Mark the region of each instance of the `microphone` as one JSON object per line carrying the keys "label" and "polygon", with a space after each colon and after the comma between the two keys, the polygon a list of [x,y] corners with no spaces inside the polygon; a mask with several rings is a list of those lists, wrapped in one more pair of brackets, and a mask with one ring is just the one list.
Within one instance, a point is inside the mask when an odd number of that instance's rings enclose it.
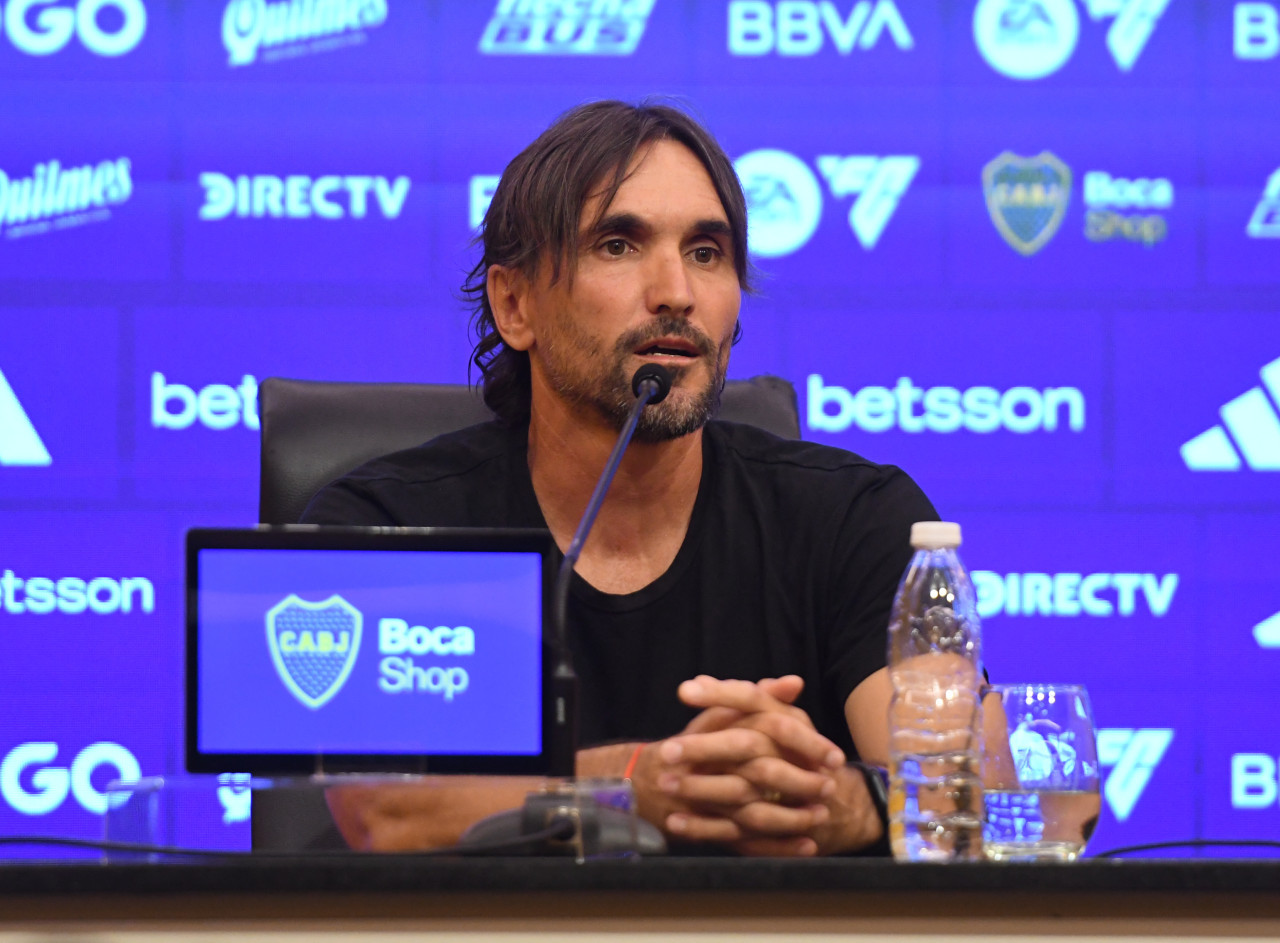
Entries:
{"label": "microphone", "polygon": [[577,713],[577,683],[568,642],[567,607],[572,572],[623,455],[632,438],[644,406],[662,401],[670,391],[672,378],[668,370],[659,364],[646,363],[634,373],[631,386],[637,398],[601,474],[561,564],[553,594],[553,621],[558,658],[551,682],[554,710],[552,741],[550,745],[550,775],[572,777],[575,772],[575,758],[578,740]]}

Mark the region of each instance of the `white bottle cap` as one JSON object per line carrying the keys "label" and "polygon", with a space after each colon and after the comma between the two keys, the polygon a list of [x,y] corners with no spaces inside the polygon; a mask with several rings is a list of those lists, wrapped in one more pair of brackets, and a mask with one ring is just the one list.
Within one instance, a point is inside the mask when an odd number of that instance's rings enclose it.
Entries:
{"label": "white bottle cap", "polygon": [[910,539],[911,546],[915,549],[934,549],[955,548],[961,545],[961,529],[959,523],[949,522],[926,521],[913,523],[911,530]]}

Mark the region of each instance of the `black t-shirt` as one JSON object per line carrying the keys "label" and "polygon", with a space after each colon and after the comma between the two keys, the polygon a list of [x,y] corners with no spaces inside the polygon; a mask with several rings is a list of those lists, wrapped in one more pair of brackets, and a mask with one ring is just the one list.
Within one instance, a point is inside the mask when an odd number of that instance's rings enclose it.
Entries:
{"label": "black t-shirt", "polygon": [[[677,701],[676,686],[698,674],[750,680],[798,673],[806,682],[799,702],[821,732],[852,756],[856,755],[843,713],[845,699],[862,680],[885,665],[887,626],[893,594],[910,557],[909,533],[912,522],[937,519],[933,507],[906,473],[830,447],[781,439],[751,426],[714,421],[705,426],[702,479],[685,540],[667,572],[634,594],[602,593],[574,574],[569,604],[570,642],[580,683],[580,736],[584,746],[619,740],[656,740],[678,733],[696,713]],[[507,427],[495,422],[476,426],[371,462],[323,489],[310,503],[302,521],[320,524],[546,527],[527,466],[527,427]]]}

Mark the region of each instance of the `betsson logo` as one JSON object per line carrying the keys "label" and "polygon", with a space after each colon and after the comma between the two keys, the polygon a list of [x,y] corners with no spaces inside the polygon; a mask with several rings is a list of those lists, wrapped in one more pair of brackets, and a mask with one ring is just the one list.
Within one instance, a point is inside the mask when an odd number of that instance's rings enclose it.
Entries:
{"label": "betsson logo", "polygon": [[[974,12],[973,33],[978,50],[991,67],[1005,76],[1019,80],[1036,80],[1051,75],[1063,67],[1073,54],[1079,37],[1079,18],[1074,0],[979,0]],[[1106,44],[1119,70],[1126,72],[1132,70],[1171,0],[1083,0],[1092,20],[1114,18],[1106,37]]]}
{"label": "betsson logo", "polygon": [[1280,238],[1280,168],[1277,168],[1269,177],[1259,202],[1255,208],[1246,227],[1247,235],[1252,238]]}
{"label": "betsson logo", "polygon": [[52,463],[52,458],[4,374],[0,370],[0,465],[25,466],[44,466]]}
{"label": "betsson logo", "polygon": [[634,52],[643,36],[655,0],[500,0],[478,43],[479,52],[486,55],[596,55],[629,56]]}
{"label": "betsson logo", "polygon": [[933,432],[952,433],[963,429],[983,435],[1003,430],[1020,434],[1057,431],[1061,427],[1077,433],[1085,429],[1085,398],[1080,390],[1073,387],[1046,388],[1042,390],[1021,386],[1002,391],[989,386],[976,386],[961,390],[952,386],[918,387],[907,377],[900,378],[895,387],[867,386],[853,392],[841,386],[827,384],[821,375],[810,374],[807,385],[807,423],[810,430],[839,433],[855,425],[863,431],[879,433],[896,428],[907,433]]}
{"label": "betsson logo", "polygon": [[155,592],[152,582],[144,577],[128,577],[122,578],[98,577],[87,580],[77,577],[18,577],[12,569],[5,569],[0,575],[0,610],[9,615],[62,613],[75,615],[90,612],[99,615],[138,612],[151,615],[155,608]]}
{"label": "betsson logo", "polygon": [[[1261,368],[1262,386],[1255,387],[1227,402],[1219,410],[1223,423],[1212,427],[1182,445],[1179,451],[1187,468],[1193,472],[1215,471],[1241,471],[1241,455],[1248,468],[1254,471],[1280,471],[1280,421],[1274,403],[1280,400],[1280,357]],[[1270,392],[1270,399],[1263,388]]]}
{"label": "betsson logo", "polygon": [[1133,616],[1138,612],[1138,599],[1143,599],[1150,614],[1158,618],[1167,614],[1179,583],[1179,575],[1171,572],[1162,576],[1151,573],[1010,573],[1002,575],[992,571],[976,570],[971,574],[977,595],[979,615],[984,619],[999,615],[1018,616],[1092,617]]}
{"label": "betsson logo", "polygon": [[284,0],[280,3],[261,0],[230,0],[225,9],[222,22],[222,37],[231,67],[248,65],[256,61],[261,51],[263,62],[273,62],[365,43],[367,37],[366,30],[384,25],[388,13],[386,0]]}
{"label": "betsson logo", "polygon": [[[92,54],[104,57],[117,57],[132,51],[141,41],[146,32],[147,12],[142,0],[80,0],[72,6],[52,6],[53,0],[9,0],[3,10],[3,29],[7,32],[10,43],[19,51],[34,56],[45,56],[59,52],[70,43],[73,36],[78,36],[82,45]],[[103,29],[100,14],[105,10],[112,10],[118,26],[113,29]]]}
{"label": "betsson logo", "polygon": [[1237,59],[1248,61],[1270,60],[1280,56],[1280,13],[1275,4],[1263,2],[1236,2],[1233,9],[1233,51]]}
{"label": "betsson logo", "polygon": [[1117,821],[1122,823],[1128,819],[1170,746],[1174,736],[1174,730],[1166,728],[1104,728],[1097,731],[1098,758],[1102,766],[1111,768],[1103,786],[1103,794]]}
{"label": "betsson logo", "polygon": [[804,57],[816,55],[822,50],[828,37],[840,56],[848,56],[855,51],[866,51],[874,48],[886,36],[901,51],[914,49],[914,40],[896,4],[891,0],[858,0],[844,16],[834,2],[802,0],[732,0],[728,5],[728,51],[735,56],[761,56],[775,52],[781,56]]}
{"label": "betsson logo", "polygon": [[369,214],[370,198],[385,219],[397,219],[401,213],[411,185],[408,177],[389,178],[358,175],[328,175],[315,178],[305,176],[243,175],[232,177],[220,173],[206,172],[199,175],[199,182],[205,191],[205,201],[199,211],[200,219],[208,221],[222,220],[232,216],[243,218],[287,218],[296,219],[316,217],[329,220],[348,218],[363,219]]}
{"label": "betsson logo", "polygon": [[[120,744],[104,741],[88,745],[73,758],[68,766],[51,766],[59,754],[59,743],[46,741],[21,743],[10,751],[0,763],[0,794],[11,808],[23,815],[44,815],[56,811],[71,794],[85,811],[99,815],[105,813],[109,806],[120,806],[127,798],[127,793],[118,793],[110,799],[93,784],[94,777],[104,784],[117,780],[136,782],[141,776],[141,767],[135,756]],[[108,776],[98,773],[103,768],[113,770]],[[26,773],[36,767],[28,779]]]}
{"label": "betsson logo", "polygon": [[[749,247],[753,254],[771,258],[790,254],[802,248],[814,234],[822,214],[823,195],[816,176],[801,159],[783,150],[761,149],[744,154],[735,161],[735,168],[742,183],[748,205]],[[865,251],[874,249],[921,165],[918,156],[821,155],[816,158],[816,164],[834,198],[854,197],[847,216],[850,229]]]}
{"label": "betsson logo", "polygon": [[211,430],[220,431],[240,426],[253,431],[259,430],[260,424],[257,406],[258,385],[254,375],[245,374],[237,386],[215,383],[196,389],[181,383],[170,383],[162,373],[156,371],[151,374],[151,424],[153,428],[180,430],[189,428],[197,423]]}
{"label": "betsson logo", "polygon": [[106,221],[112,216],[110,208],[127,202],[133,191],[131,160],[126,156],[92,165],[64,168],[57,159],[36,164],[30,176],[13,179],[0,169],[0,226],[6,238],[14,239]]}

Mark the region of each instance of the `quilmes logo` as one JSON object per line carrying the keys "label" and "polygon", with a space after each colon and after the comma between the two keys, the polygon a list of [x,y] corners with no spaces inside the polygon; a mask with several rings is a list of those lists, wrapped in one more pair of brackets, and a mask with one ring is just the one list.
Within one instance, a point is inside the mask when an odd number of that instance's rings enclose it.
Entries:
{"label": "quilmes logo", "polygon": [[1018,616],[1090,617],[1133,616],[1138,612],[1140,599],[1153,617],[1162,617],[1168,613],[1179,583],[1179,574],[1129,573],[1081,573],[1077,572],[1037,573],[1033,572],[1000,574],[992,571],[976,570],[972,574],[979,614],[983,619],[999,615]]}
{"label": "quilmes logo", "polygon": [[857,0],[844,16],[835,2],[803,0],[732,0],[728,5],[728,50],[734,56],[760,56],[775,52],[780,55],[802,57],[816,55],[823,49],[828,38],[841,56],[875,48],[882,40],[890,41],[901,51],[914,49],[914,40],[896,4],[891,0]]}
{"label": "quilmes logo", "polygon": [[[823,194],[818,179],[806,163],[791,153],[773,148],[751,151],[734,161],[748,203],[749,247],[754,254],[764,257],[779,257],[800,250],[817,229],[823,210]],[[874,249],[921,165],[917,156],[820,155],[815,161],[834,199],[853,198],[848,215],[850,229],[864,250]]]}
{"label": "quilmes logo", "polygon": [[255,62],[261,52],[263,62],[271,62],[363,43],[367,38],[366,30],[381,26],[387,19],[387,0],[284,0],[277,2],[262,0],[230,0],[223,13],[222,36],[230,67],[243,66]]}
{"label": "quilmes logo", "polygon": [[[34,56],[51,55],[64,49],[76,35],[86,50],[95,55],[106,57],[117,57],[132,51],[141,41],[146,32],[147,12],[142,0],[84,0],[68,5],[53,5],[55,0],[8,0],[3,9],[3,28],[12,44],[18,51]],[[101,16],[107,10],[113,13]]]}
{"label": "quilmes logo", "polygon": [[307,602],[293,593],[267,611],[265,622],[268,642],[273,662],[284,684],[299,702],[314,710],[324,705],[340,691],[353,669],[359,649],[363,620],[362,614],[337,594],[321,602]]}
{"label": "quilmes logo", "polygon": [[984,435],[1002,430],[1022,434],[1057,431],[1061,427],[1080,433],[1085,428],[1085,399],[1080,389],[1072,387],[1045,388],[1015,387],[1002,391],[990,386],[976,386],[962,390],[951,386],[919,387],[909,378],[902,376],[894,387],[866,386],[854,392],[841,386],[826,383],[822,375],[810,374],[807,385],[807,423],[811,430],[840,433],[855,425],[863,431],[877,433],[897,429],[910,433],[932,432],[953,433],[963,429]]}
{"label": "quilmes logo", "polygon": [[1097,731],[1098,754],[1100,765],[1112,768],[1103,786],[1103,794],[1117,821],[1123,822],[1128,819],[1167,751],[1174,737],[1174,730],[1165,728],[1104,728]]}
{"label": "quilmes logo", "polygon": [[31,466],[44,466],[52,463],[52,458],[4,374],[0,370],[0,465]]}
{"label": "quilmes logo", "polygon": [[[974,12],[973,29],[976,46],[983,57],[997,72],[1017,80],[1036,80],[1050,75],[1062,68],[1075,52],[1081,24],[1074,0],[979,0]],[[1132,69],[1171,0],[1083,0],[1092,20],[1114,18],[1106,36],[1106,44],[1118,68],[1126,73]]]}
{"label": "quilmes logo", "polygon": [[645,31],[655,0],[500,0],[478,44],[479,51],[486,55],[598,55],[629,56],[635,51]]}
{"label": "quilmes logo", "polygon": [[1219,411],[1223,422],[1196,436],[1181,446],[1180,453],[1188,469],[1192,471],[1239,471],[1244,463],[1252,471],[1280,471],[1280,421],[1273,401],[1280,398],[1280,357],[1261,368],[1262,385],[1254,387],[1223,405]]}
{"label": "quilmes logo", "polygon": [[1055,235],[1064,219],[1071,192],[1071,172],[1069,167],[1049,151],[1043,151],[1035,157],[1021,157],[1007,150],[985,165],[982,172],[983,188],[988,211],[997,230],[1009,245],[1024,256],[1030,256],[1041,250]]}
{"label": "quilmes logo", "polygon": [[242,175],[233,177],[212,171],[199,174],[199,183],[204,189],[204,202],[199,211],[200,219],[208,221],[222,220],[232,216],[242,218],[279,218],[362,219],[368,217],[372,205],[386,220],[399,218],[410,189],[410,178],[403,176],[394,178],[354,175],[327,175],[314,178],[307,176]]}
{"label": "quilmes logo", "polygon": [[1247,61],[1268,60],[1280,56],[1280,11],[1273,3],[1261,2],[1236,2],[1233,9],[1233,50],[1236,58]]}
{"label": "quilmes logo", "polygon": [[1261,198],[1251,216],[1246,228],[1247,234],[1252,238],[1280,238],[1280,168],[1277,168],[1269,177]]}
{"label": "quilmes logo", "polygon": [[7,238],[18,238],[105,221],[111,217],[110,207],[126,203],[132,194],[131,161],[126,156],[92,165],[64,168],[57,159],[37,164],[29,177],[11,177],[0,169],[0,226]]}
{"label": "quilmes logo", "polygon": [[[60,751],[60,745],[55,741],[21,743],[13,748],[0,763],[0,794],[10,807],[20,814],[32,816],[49,814],[60,808],[70,794],[86,812],[100,815],[128,800],[126,792],[108,796],[93,785],[93,778],[99,776],[99,781],[137,781],[141,776],[141,767],[135,756],[121,744],[105,741],[88,744],[66,765],[53,765]],[[111,769],[109,774],[99,774],[99,769]]]}
{"label": "quilmes logo", "polygon": [[1118,178],[1102,171],[1089,171],[1084,176],[1083,189],[1086,208],[1085,235],[1090,241],[1099,242],[1122,240],[1141,243],[1149,249],[1167,237],[1168,225],[1165,213],[1174,205],[1174,186],[1168,178]]}

